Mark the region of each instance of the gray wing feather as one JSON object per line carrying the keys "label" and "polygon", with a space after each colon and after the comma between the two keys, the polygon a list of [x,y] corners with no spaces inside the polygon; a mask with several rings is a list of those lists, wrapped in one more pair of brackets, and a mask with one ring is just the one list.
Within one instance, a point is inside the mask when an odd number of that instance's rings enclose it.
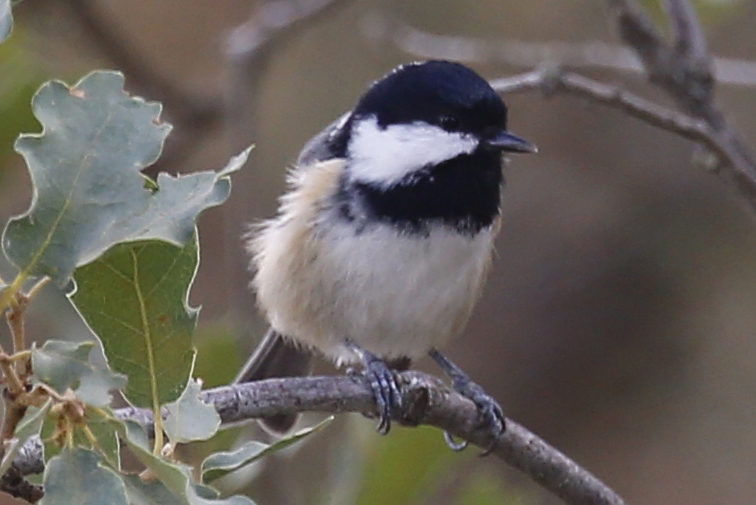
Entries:
{"label": "gray wing feather", "polygon": [[343,127],[349,116],[349,113],[345,113],[308,141],[303,148],[297,160],[297,166],[300,168],[309,166],[324,161],[335,158],[335,155],[331,149],[330,142],[338,131]]}

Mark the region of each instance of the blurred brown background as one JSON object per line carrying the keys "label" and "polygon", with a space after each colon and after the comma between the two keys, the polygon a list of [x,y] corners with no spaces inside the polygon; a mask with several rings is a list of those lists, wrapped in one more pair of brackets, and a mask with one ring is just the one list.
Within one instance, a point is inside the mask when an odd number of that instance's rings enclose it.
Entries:
{"label": "blurred brown background", "polygon": [[[694,145],[613,111],[572,98],[525,93],[508,97],[511,130],[538,144],[540,155],[514,158],[506,170],[505,221],[491,278],[466,334],[446,351],[505,406],[505,412],[574,458],[634,504],[753,504],[756,496],[756,219],[727,187],[693,163]],[[604,0],[552,0],[512,1],[384,0],[342,1],[282,40],[245,75],[228,56],[228,35],[264,3],[250,1],[26,0],[15,10],[17,26],[12,39],[0,48],[0,142],[0,217],[26,209],[31,189],[22,161],[10,149],[17,131],[37,131],[26,106],[30,94],[44,79],[60,78],[72,83],[94,68],[123,69],[129,91],[165,103],[165,118],[176,126],[157,169],[181,172],[222,167],[230,156],[252,142],[257,146],[246,169],[235,177],[232,201],[203,215],[201,226],[202,263],[191,301],[203,306],[199,342],[201,352],[198,373],[214,384],[229,380],[263,331],[246,288],[247,275],[240,237],[247,223],[273,214],[277,195],[284,189],[284,171],[310,136],[350,107],[367,84],[400,63],[416,59],[387,41],[367,38],[377,12],[431,33],[533,43],[618,42]],[[365,474],[349,476],[346,462],[376,440],[369,420],[340,421],[349,429],[334,429],[295,456],[268,464],[249,492],[260,504],[357,503],[345,479],[358,486]],[[756,0],[699,3],[712,50],[716,55],[748,59],[756,55]],[[496,460],[452,455],[458,462],[438,486],[411,503],[474,503],[459,496],[459,479],[482,471],[500,480],[517,503],[557,503]],[[756,147],[756,89],[722,85],[717,96],[749,144]],[[35,309],[34,337],[83,334],[63,299],[51,291]],[[585,70],[585,74],[625,86],[667,104],[637,73]],[[493,63],[472,65],[488,78],[503,77],[528,68]],[[655,1],[645,2],[662,20]],[[433,434],[436,447],[444,445],[439,433]],[[387,477],[380,486],[400,484]]]}

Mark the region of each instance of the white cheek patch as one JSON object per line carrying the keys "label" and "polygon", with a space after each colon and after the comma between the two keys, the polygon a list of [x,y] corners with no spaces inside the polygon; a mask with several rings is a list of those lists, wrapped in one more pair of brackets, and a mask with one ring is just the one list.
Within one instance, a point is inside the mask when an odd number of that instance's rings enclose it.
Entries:
{"label": "white cheek patch", "polygon": [[348,147],[348,156],[350,160],[348,168],[354,179],[363,182],[369,182],[383,186],[390,186],[398,182],[404,177],[429,165],[437,164],[464,154],[470,154],[478,147],[479,141],[471,135],[454,132],[448,132],[439,127],[425,123],[395,124],[382,129],[374,117],[356,121]]}

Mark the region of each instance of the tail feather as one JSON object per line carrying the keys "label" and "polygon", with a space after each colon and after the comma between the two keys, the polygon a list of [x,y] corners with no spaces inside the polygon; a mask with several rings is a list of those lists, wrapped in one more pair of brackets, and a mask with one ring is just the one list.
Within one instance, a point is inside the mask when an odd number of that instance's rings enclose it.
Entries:
{"label": "tail feather", "polygon": [[[234,383],[245,383],[270,378],[305,376],[311,372],[312,364],[312,357],[309,352],[293,343],[271,328],[256,349],[235,379]],[[267,430],[277,434],[282,434],[290,430],[300,415],[295,414],[282,414],[260,419],[261,425]]]}

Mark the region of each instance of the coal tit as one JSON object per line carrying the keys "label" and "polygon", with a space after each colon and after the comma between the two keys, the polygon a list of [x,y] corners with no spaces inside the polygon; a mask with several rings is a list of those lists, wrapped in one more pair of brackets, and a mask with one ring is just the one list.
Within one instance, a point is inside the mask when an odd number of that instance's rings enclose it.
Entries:
{"label": "coal tit", "polygon": [[[338,364],[361,363],[379,407],[381,433],[389,431],[391,414],[401,401],[392,370],[406,369],[412,360],[429,353],[453,379],[454,387],[477,403],[484,421],[503,431],[503,418],[499,406],[436,349],[464,329],[484,282],[499,225],[502,185],[502,153],[535,153],[535,146],[507,131],[507,109],[503,101],[482,77],[461,64],[443,60],[403,65],[373,84],[353,109],[308,142],[289,176],[290,190],[281,198],[278,216],[257,228],[247,242],[255,274],[252,284],[271,329],[238,376],[237,382],[307,374],[313,349]],[[262,420],[268,428],[278,432],[289,430],[297,416],[283,415]]]}

